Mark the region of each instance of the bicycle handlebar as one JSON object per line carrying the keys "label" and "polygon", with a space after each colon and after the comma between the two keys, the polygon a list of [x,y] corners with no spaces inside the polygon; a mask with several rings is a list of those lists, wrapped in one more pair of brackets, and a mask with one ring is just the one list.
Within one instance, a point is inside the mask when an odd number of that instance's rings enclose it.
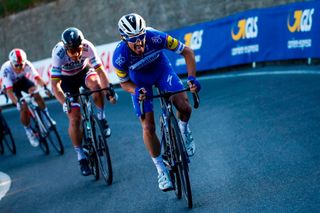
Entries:
{"label": "bicycle handlebar", "polygon": [[[81,96],[87,96],[85,97],[89,96],[94,93],[104,91],[110,91],[111,94],[114,94],[113,87],[113,86],[110,82],[109,87],[101,88],[103,89],[91,90],[86,90],[82,92],[80,92],[76,94],[71,95],[71,94],[67,92],[66,94],[66,98],[65,102],[67,105],[69,111],[71,108],[71,104],[72,100],[70,99]],[[81,90],[81,89],[82,88],[78,89]]]}
{"label": "bicycle handlebar", "polygon": [[[160,94],[147,97],[146,100],[158,98],[163,98],[168,99],[173,95],[184,92],[190,91],[190,87],[186,88],[185,89],[173,92],[167,92]],[[200,101],[199,95],[197,91],[196,93],[192,93],[193,98],[193,102],[194,104],[193,106],[196,110],[199,107]],[[144,100],[143,100],[139,102],[141,114],[141,118],[144,119],[145,115],[144,110]]]}

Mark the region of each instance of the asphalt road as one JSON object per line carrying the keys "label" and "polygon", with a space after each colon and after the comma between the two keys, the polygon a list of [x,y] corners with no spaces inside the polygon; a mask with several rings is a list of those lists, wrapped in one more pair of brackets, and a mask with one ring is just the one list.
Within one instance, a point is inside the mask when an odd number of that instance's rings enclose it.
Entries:
{"label": "asphalt road", "polygon": [[[320,130],[320,74],[311,70],[283,70],[265,68],[261,69],[208,76],[199,79],[202,85],[200,109],[194,110],[190,125],[197,145],[196,155],[192,159],[190,166],[190,174],[194,205],[192,212],[317,212],[320,208]],[[120,98],[117,105],[106,105],[106,113],[113,132],[109,142],[114,172],[114,183],[107,187],[102,180],[95,181],[93,176],[85,177],[80,176],[75,154],[67,134],[68,122],[59,104],[53,100],[47,104],[56,121],[66,149],[63,157],[53,151],[49,156],[45,156],[40,149],[31,147],[26,138],[16,110],[4,110],[4,114],[13,132],[17,147],[17,155],[13,156],[8,151],[0,157],[0,171],[10,176],[12,182],[9,191],[0,201],[0,213],[21,213],[66,212],[70,213],[105,212],[189,212],[183,200],[177,200],[173,192],[162,193],[157,186],[156,171],[143,143],[140,124],[134,114],[128,93],[118,90]]]}

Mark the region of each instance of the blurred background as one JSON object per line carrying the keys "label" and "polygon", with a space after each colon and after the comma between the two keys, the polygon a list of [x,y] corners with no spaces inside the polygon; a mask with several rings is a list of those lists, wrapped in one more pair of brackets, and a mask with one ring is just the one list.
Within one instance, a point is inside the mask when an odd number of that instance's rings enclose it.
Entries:
{"label": "blurred background", "polygon": [[27,53],[30,61],[35,61],[50,57],[52,48],[60,39],[61,32],[67,27],[74,26],[82,30],[86,38],[91,41],[96,45],[110,43],[119,40],[117,25],[119,18],[123,15],[134,11],[144,17],[148,25],[163,31],[167,31],[207,21],[215,20],[221,18],[243,11],[255,8],[263,8],[281,5],[294,2],[304,2],[300,0],[265,0],[261,1],[253,0],[195,0],[181,0],[177,1],[167,0],[160,1],[156,0],[139,1],[123,0],[112,1],[110,0],[55,0],[0,0],[0,64],[7,60],[7,56],[11,49],[17,47],[24,49]]}

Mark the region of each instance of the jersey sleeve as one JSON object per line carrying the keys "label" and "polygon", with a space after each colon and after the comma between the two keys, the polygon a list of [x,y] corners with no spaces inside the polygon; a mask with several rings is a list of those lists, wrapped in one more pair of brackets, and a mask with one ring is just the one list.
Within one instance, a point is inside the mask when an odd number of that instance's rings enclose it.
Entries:
{"label": "jersey sleeve", "polygon": [[86,41],[85,45],[84,43],[84,48],[88,48],[89,60],[89,62],[95,70],[102,69],[103,69],[103,65],[101,60],[97,52],[95,47],[90,41]]}
{"label": "jersey sleeve", "polygon": [[163,48],[172,51],[176,52],[177,54],[181,54],[181,53],[185,47],[185,45],[177,39],[164,32],[156,30],[156,29],[149,27],[147,28],[151,35],[151,40],[153,44],[158,44]]}
{"label": "jersey sleeve", "polygon": [[166,35],[165,44],[165,48],[172,51],[176,52],[177,54],[181,54],[183,50],[185,47],[185,45],[181,42],[175,38],[174,38],[171,36],[167,34]]}
{"label": "jersey sleeve", "polygon": [[60,61],[61,61],[64,56],[65,52],[60,46],[56,45],[52,51],[52,63],[51,76],[51,80],[60,80],[61,76],[61,70],[62,70]]}
{"label": "jersey sleeve", "polygon": [[112,61],[114,69],[114,70],[120,81],[121,82],[125,82],[129,80],[130,79],[127,65],[126,60],[125,53],[121,43],[119,43],[116,48],[113,55]]}
{"label": "jersey sleeve", "polygon": [[26,71],[27,75],[26,77],[30,79],[34,80],[40,77],[39,73],[37,71],[33,65],[30,61],[26,61],[26,68],[24,69],[28,69]]}

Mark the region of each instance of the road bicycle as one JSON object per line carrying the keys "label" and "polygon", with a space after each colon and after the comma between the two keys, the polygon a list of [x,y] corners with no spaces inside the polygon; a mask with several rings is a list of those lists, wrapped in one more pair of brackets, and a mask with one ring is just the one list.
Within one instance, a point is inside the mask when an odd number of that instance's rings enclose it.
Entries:
{"label": "road bicycle", "polygon": [[111,159],[107,142],[107,140],[104,135],[104,130],[96,114],[95,104],[93,100],[92,94],[97,92],[108,91],[113,91],[112,85],[110,83],[110,87],[91,91],[86,89],[85,90],[82,86],[79,90],[79,94],[71,95],[68,93],[66,93],[66,101],[69,111],[71,108],[71,104],[75,98],[79,98],[80,107],[81,113],[81,123],[83,135],[83,148],[87,157],[91,171],[94,176],[96,180],[100,179],[100,172],[106,184],[108,185],[112,184],[113,178],[113,173]]}
{"label": "road bicycle", "polygon": [[[2,111],[0,107],[0,110],[0,147],[0,154],[4,154],[4,143],[8,149],[9,149],[11,153],[15,155],[16,153],[16,147],[15,142],[10,129],[3,115],[2,116]],[[8,102],[8,98],[5,94],[7,100]]]}
{"label": "road bicycle", "polygon": [[24,95],[19,101],[22,103],[24,102],[26,103],[28,108],[28,112],[30,116],[30,124],[31,128],[39,141],[39,146],[43,152],[47,155],[51,152],[50,151],[48,143],[49,141],[52,146],[60,155],[64,155],[64,147],[60,136],[57,130],[55,122],[50,118],[48,114],[43,112],[37,104],[35,100],[34,99],[33,94],[26,94],[28,95]]}
{"label": "road bicycle", "polygon": [[[172,101],[170,97],[178,93],[189,91],[191,90],[188,87],[182,90],[174,92],[164,92],[157,88],[158,95],[147,97],[147,99],[152,99],[159,98],[160,100],[161,113],[160,118],[161,147],[161,151],[163,158],[164,162],[170,173],[171,179],[173,183],[174,187],[174,191],[178,199],[181,199],[182,193],[187,202],[188,208],[192,208],[193,204],[192,199],[192,194],[189,175],[189,165],[190,161],[186,151],[183,139],[175,114]],[[192,93],[194,102],[194,108],[198,108],[200,103],[198,93]],[[144,115],[144,105],[142,100],[140,103],[140,107],[142,114],[142,119]]]}

